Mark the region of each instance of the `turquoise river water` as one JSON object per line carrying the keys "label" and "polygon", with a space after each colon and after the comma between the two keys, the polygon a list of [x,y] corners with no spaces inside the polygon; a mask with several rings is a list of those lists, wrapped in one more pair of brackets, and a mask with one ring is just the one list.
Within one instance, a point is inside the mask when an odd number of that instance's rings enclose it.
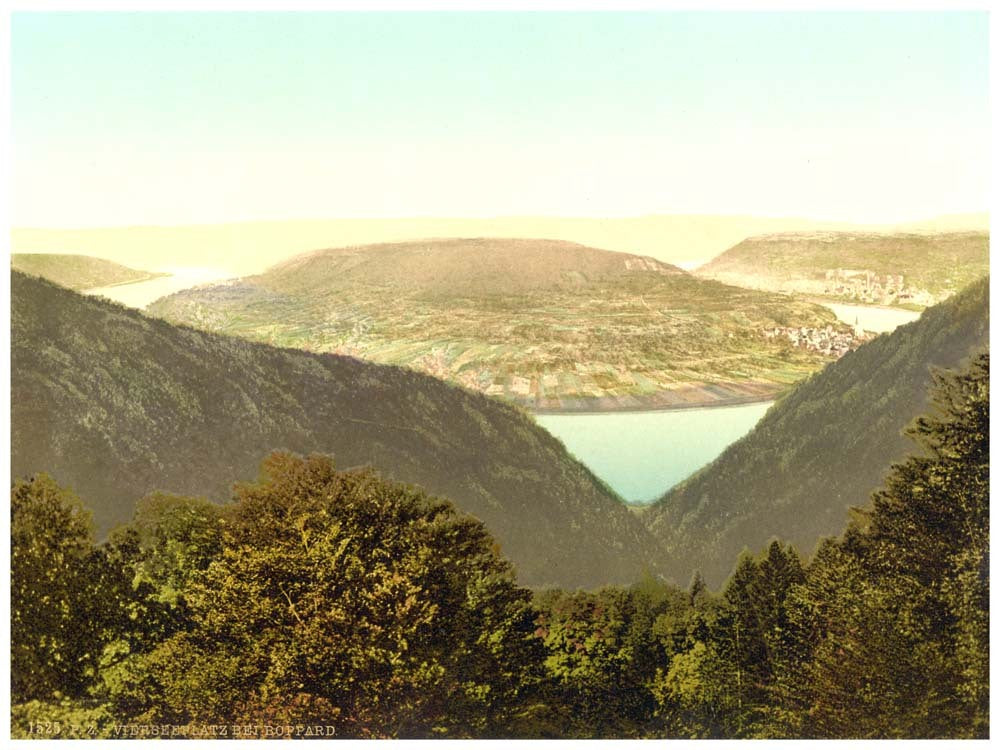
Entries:
{"label": "turquoise river water", "polygon": [[657,499],[668,489],[714,459],[730,444],[749,432],[770,407],[771,401],[753,404],[661,411],[582,414],[536,415],[537,422],[562,441],[568,450],[629,502],[644,503]]}

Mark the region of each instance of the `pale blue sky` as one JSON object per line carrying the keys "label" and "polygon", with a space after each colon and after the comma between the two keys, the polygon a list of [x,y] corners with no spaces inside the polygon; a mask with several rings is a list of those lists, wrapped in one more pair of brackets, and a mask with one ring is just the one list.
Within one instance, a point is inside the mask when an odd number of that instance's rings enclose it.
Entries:
{"label": "pale blue sky", "polygon": [[987,207],[989,182],[988,19],[986,13],[310,13],[264,14],[21,13],[13,15],[11,56],[15,226],[73,226],[355,216],[548,214],[743,213],[890,222]]}

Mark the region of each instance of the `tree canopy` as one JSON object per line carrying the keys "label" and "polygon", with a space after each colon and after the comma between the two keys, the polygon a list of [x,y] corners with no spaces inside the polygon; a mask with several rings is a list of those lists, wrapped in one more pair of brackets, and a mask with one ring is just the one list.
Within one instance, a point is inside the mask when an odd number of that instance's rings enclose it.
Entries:
{"label": "tree canopy", "polygon": [[[298,457],[276,452],[264,462],[260,481],[237,486],[234,503],[222,514],[217,552],[205,568],[196,565],[184,590],[191,622],[131,665],[131,678],[145,689],[144,719],[156,723],[187,724],[227,722],[314,723],[337,727],[337,736],[378,737],[486,734],[508,724],[522,685],[530,683],[532,617],[528,592],[515,584],[513,572],[479,522],[414,489],[382,481],[371,472],[337,472],[327,456]],[[126,678],[119,693],[134,697],[139,691]],[[176,554],[168,561],[183,572],[185,555]],[[137,568],[146,576],[151,567],[148,555]],[[195,559],[207,550],[205,544],[187,556]]]}
{"label": "tree canopy", "polygon": [[273,453],[263,462],[258,480],[237,485],[229,505],[158,493],[140,500],[133,520],[96,546],[86,512],[72,493],[42,474],[12,487],[12,725],[15,736],[37,736],[38,725],[74,727],[61,736],[114,735],[116,721],[193,733],[206,726],[321,726],[326,737],[984,738],[989,736],[989,355],[984,351],[959,372],[936,372],[931,409],[909,427],[917,450],[891,469],[867,506],[856,508],[844,534],[824,540],[810,560],[780,539],[740,556],[722,590],[713,593],[697,573],[686,591],[650,575],[632,586],[576,591],[523,589],[482,523],[418,489],[383,480],[371,471],[338,471],[328,456]]}

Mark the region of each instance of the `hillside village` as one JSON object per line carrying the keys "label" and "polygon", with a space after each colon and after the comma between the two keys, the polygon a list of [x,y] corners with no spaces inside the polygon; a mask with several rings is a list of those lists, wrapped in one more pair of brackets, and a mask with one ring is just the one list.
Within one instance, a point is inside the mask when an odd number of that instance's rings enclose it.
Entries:
{"label": "hillside village", "polygon": [[869,340],[873,339],[877,334],[865,331],[856,325],[852,330],[838,331],[828,324],[825,328],[803,327],[771,327],[763,330],[763,337],[768,340],[777,340],[786,339],[795,347],[817,352],[829,357],[838,358]]}

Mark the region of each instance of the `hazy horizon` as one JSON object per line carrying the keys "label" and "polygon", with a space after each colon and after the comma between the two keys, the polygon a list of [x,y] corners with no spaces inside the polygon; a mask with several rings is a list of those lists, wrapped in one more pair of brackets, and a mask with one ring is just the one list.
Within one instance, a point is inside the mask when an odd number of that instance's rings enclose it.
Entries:
{"label": "hazy horizon", "polygon": [[483,218],[423,217],[384,219],[331,219],[240,222],[167,226],[135,226],[67,229],[15,228],[11,231],[12,252],[44,252],[90,255],[149,270],[164,270],[167,266],[212,267],[242,275],[260,272],[270,265],[300,253],[323,248],[452,237],[502,237],[541,238],[568,241],[603,249],[646,255],[691,270],[750,236],[795,231],[927,232],[941,231],[988,230],[988,213],[947,215],[899,224],[861,224],[807,219],[716,215],[652,215],[616,218],[521,216]]}

